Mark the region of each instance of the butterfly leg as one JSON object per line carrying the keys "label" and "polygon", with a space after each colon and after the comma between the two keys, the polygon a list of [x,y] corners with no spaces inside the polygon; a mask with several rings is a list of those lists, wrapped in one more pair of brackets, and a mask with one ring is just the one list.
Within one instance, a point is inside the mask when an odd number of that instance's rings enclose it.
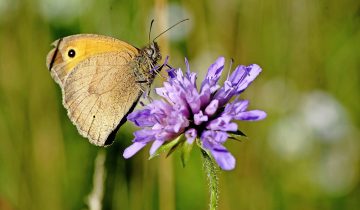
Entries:
{"label": "butterfly leg", "polygon": [[150,104],[151,103],[152,103],[153,100],[151,96],[150,95],[151,88],[149,85],[148,89],[144,92],[144,98],[147,98]]}
{"label": "butterfly leg", "polygon": [[169,69],[173,69],[173,67],[167,64],[166,65]]}

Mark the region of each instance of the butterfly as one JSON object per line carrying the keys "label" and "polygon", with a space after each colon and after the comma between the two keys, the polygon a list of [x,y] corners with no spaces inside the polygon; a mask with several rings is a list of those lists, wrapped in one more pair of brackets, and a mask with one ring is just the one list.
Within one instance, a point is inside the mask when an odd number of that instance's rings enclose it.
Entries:
{"label": "butterfly", "polygon": [[119,129],[126,121],[127,115],[133,111],[142,94],[150,90],[150,87],[155,77],[164,66],[171,68],[167,63],[167,58],[163,65],[157,66],[157,64],[161,59],[161,54],[156,39],[177,25],[189,19],[183,19],[170,27],[158,35],[150,42],[150,37],[152,25],[154,20],[151,21],[149,36],[149,44],[140,49],[120,40],[108,36],[92,34],[79,34],[65,37],[57,40],[52,43],[53,49],[47,54],[46,61],[46,65],[52,77],[55,81],[60,86],[62,93],[63,104],[72,123],[76,126],[79,133],[83,136],[89,139],[90,143],[99,146],[104,146],[109,145],[114,141],[116,134]]}
{"label": "butterfly", "polygon": [[51,44],[55,47],[47,54],[46,63],[52,77],[59,85],[62,91],[63,105],[67,110],[68,116],[81,135],[89,139],[90,143],[100,146],[108,145],[112,143],[120,126],[126,122],[127,115],[132,112],[144,91],[148,90],[156,75],[157,71],[153,69],[161,58],[159,47],[155,41],[141,49],[135,47],[123,41],[107,36],[91,34],[79,34],[62,38],[57,40]]}

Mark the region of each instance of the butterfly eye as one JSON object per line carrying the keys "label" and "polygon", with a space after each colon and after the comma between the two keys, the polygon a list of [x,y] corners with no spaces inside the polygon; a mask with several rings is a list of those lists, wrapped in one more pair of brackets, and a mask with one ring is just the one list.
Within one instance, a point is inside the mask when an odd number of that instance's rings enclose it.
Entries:
{"label": "butterfly eye", "polygon": [[68,56],[71,58],[75,57],[76,54],[74,49],[70,49],[68,52]]}
{"label": "butterfly eye", "polygon": [[147,47],[146,52],[150,57],[153,55],[154,51],[152,48],[148,48]]}

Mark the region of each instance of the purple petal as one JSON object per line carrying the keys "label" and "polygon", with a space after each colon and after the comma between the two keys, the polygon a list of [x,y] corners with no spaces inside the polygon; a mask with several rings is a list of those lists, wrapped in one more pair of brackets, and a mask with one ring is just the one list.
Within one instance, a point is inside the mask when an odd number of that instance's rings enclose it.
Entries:
{"label": "purple petal", "polygon": [[223,69],[224,67],[225,60],[224,57],[219,57],[209,68],[205,78],[212,81],[214,83],[216,83],[220,77]]}
{"label": "purple petal", "polygon": [[185,130],[183,129],[189,125],[189,120],[180,113],[176,112],[174,112],[173,115],[168,116],[168,118],[166,121],[167,124],[166,127],[172,127],[168,129],[168,130],[175,133],[180,133],[178,132]]}
{"label": "purple petal", "polygon": [[204,83],[201,89],[200,95],[200,99],[201,107],[206,106],[210,101],[211,94],[210,85],[208,83]]}
{"label": "purple petal", "polygon": [[196,73],[190,71],[190,66],[187,59],[185,57],[185,62],[187,69],[186,73],[186,77],[191,81],[192,85],[194,85],[195,89],[196,87]]}
{"label": "purple petal", "polygon": [[[243,67],[242,72],[243,73],[242,78],[237,88],[236,92],[239,93],[243,92],[259,74],[262,70],[257,64],[253,64],[246,67]],[[230,78],[231,80],[231,77]]]}
{"label": "purple petal", "polygon": [[155,135],[157,131],[148,129],[141,129],[143,130],[138,130],[134,132],[134,135],[135,137],[133,141],[136,142],[141,142],[146,143],[150,141],[155,139]]}
{"label": "purple petal", "polygon": [[235,101],[234,104],[235,111],[236,113],[245,111],[247,108],[249,104],[249,101],[247,100],[238,100],[240,101]]}
{"label": "purple petal", "polygon": [[185,132],[185,136],[186,138],[188,143],[191,144],[193,143],[197,136],[197,131],[194,129],[192,128],[190,129]]}
{"label": "purple petal", "polygon": [[146,108],[142,110],[135,111],[129,114],[127,117],[128,120],[134,122],[134,124],[140,127],[146,127],[153,126],[154,124],[154,120],[152,116],[151,115],[151,110],[147,108]]}
{"label": "purple petal", "polygon": [[232,116],[226,115],[223,116],[221,116],[209,122],[206,127],[207,129],[217,131],[236,131],[238,127],[237,123],[231,122],[232,118]]}
{"label": "purple petal", "polygon": [[229,114],[235,116],[239,113],[245,111],[247,109],[249,102],[248,100],[237,100],[237,99],[232,102],[227,104],[225,107],[224,113]]}
{"label": "purple petal", "polygon": [[203,90],[206,84],[208,84],[208,88],[212,90],[213,91],[217,89],[218,87],[216,84],[218,81],[221,75],[222,71],[224,67],[225,60],[224,57],[219,57],[209,68],[204,81],[203,81],[200,89],[200,93],[202,93],[205,91]]}
{"label": "purple petal", "polygon": [[244,91],[258,75],[261,71],[261,69],[258,65],[254,64],[248,66],[247,67],[242,65],[236,67],[234,71],[230,76],[224,83],[224,87],[220,88],[221,89],[215,93],[214,99],[218,99],[219,101],[220,106],[222,106],[228,102],[234,95],[237,95]]}
{"label": "purple petal", "polygon": [[167,99],[168,99],[168,90],[164,87],[160,87],[162,88],[155,88],[156,95],[157,93],[158,95]]}
{"label": "purple petal", "polygon": [[134,142],[133,144],[126,148],[123,154],[123,157],[127,159],[131,157],[135,154],[145,146],[146,146],[146,143],[138,142]]}
{"label": "purple petal", "polygon": [[232,88],[228,89],[230,90],[225,91],[225,88],[223,87],[218,91],[217,91],[214,97],[212,98],[217,100],[219,101],[219,105],[220,107],[227,103],[234,94],[234,92]]}
{"label": "purple petal", "polygon": [[156,137],[156,140],[161,141],[168,141],[178,136],[179,134],[171,132],[169,132],[165,130],[162,130],[158,132],[155,137]]}
{"label": "purple petal", "polygon": [[260,110],[252,110],[250,111],[242,112],[233,117],[235,118],[233,119],[239,120],[252,121],[256,121],[264,119],[267,115],[264,111]]}
{"label": "purple petal", "polygon": [[230,152],[227,151],[226,148],[221,145],[217,145],[216,147],[210,150],[210,152],[221,169],[226,170],[231,170],[235,168],[236,161],[235,159]]}
{"label": "purple petal", "polygon": [[206,131],[204,131],[201,137],[203,147],[208,150],[209,150],[211,154],[214,158],[218,165],[224,170],[230,170],[234,169],[235,165],[235,159],[221,143],[222,143],[226,140],[227,136],[228,135],[224,132]]}
{"label": "purple petal", "polygon": [[195,88],[188,88],[186,96],[186,100],[188,105],[190,106],[192,113],[196,113],[199,112],[201,104],[200,96]]}
{"label": "purple petal", "polygon": [[219,101],[215,99],[211,101],[209,105],[205,108],[205,113],[210,116],[211,116],[216,113],[217,110],[219,105]]}
{"label": "purple petal", "polygon": [[186,57],[185,58],[186,69],[187,68],[186,72],[189,74],[191,73],[190,70],[190,66],[188,61]]}
{"label": "purple petal", "polygon": [[226,92],[232,90],[233,88],[233,83],[232,85],[231,81],[227,80],[224,82],[224,89]]}
{"label": "purple petal", "polygon": [[164,116],[165,116],[173,111],[173,106],[170,104],[162,100],[155,100],[150,104],[148,106],[151,110],[150,114],[155,120],[163,117]]}
{"label": "purple petal", "polygon": [[203,121],[204,122],[208,121],[208,116],[203,114],[202,110],[201,112],[200,110],[199,113],[195,114],[194,117],[194,122],[196,125],[200,125]]}
{"label": "purple petal", "polygon": [[164,141],[155,140],[152,145],[150,149],[150,155],[153,155],[156,151],[164,142]]}
{"label": "purple petal", "polygon": [[160,88],[155,88],[155,92],[160,96],[164,98],[169,102],[173,104],[175,104],[182,101],[180,94],[179,96],[179,91],[174,88],[173,85],[168,82],[164,82],[163,84],[164,86]]}
{"label": "purple petal", "polygon": [[247,75],[249,71],[249,70],[246,66],[242,65],[240,65],[236,67],[234,71],[233,71],[228,79],[228,81],[230,81],[232,85],[237,84],[243,80]]}
{"label": "purple petal", "polygon": [[227,140],[228,136],[229,135],[225,132],[221,131],[205,130],[202,134],[201,136],[201,140],[206,143],[207,142],[213,144],[217,143],[216,144],[225,142]]}
{"label": "purple petal", "polygon": [[194,87],[196,88],[196,73],[190,71],[190,66],[188,61],[186,57],[185,59],[186,68],[186,76]]}

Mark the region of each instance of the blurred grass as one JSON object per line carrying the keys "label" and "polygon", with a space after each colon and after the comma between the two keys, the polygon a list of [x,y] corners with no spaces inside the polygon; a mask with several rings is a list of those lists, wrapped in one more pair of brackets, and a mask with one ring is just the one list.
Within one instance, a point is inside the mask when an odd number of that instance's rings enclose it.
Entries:
{"label": "blurred grass", "polygon": [[[297,1],[265,0],[195,1],[84,1],[28,0],[20,1],[0,0],[0,178],[0,209],[86,209],[86,196],[91,192],[95,158],[100,148],[93,146],[77,134],[75,127],[71,124],[61,103],[60,90],[52,80],[45,66],[45,57],[52,41],[60,37],[76,33],[95,33],[113,36],[140,47],[147,43],[149,20],[155,18],[155,35],[171,24],[182,19],[181,12],[189,15],[190,21],[174,29],[172,33],[181,33],[188,27],[191,32],[174,41],[170,33],[159,39],[164,55],[169,55],[172,66],[183,66],[184,55],[189,59],[193,70],[198,70],[200,75],[204,75],[206,69],[217,56],[223,55],[227,58],[235,58],[235,64],[258,63],[265,71],[242,96],[251,100],[252,107],[266,110],[269,116],[265,121],[239,125],[250,138],[241,142],[227,142],[228,146],[237,159],[237,168],[233,171],[221,173],[220,209],[359,209],[360,203],[359,166],[360,84],[360,2],[355,0],[335,1],[315,1],[307,0]],[[123,149],[130,144],[134,128],[128,124],[120,129],[116,143],[107,149],[107,177],[103,209],[207,209],[208,194],[199,152],[194,150],[188,166],[182,169],[177,153],[170,161],[162,157],[147,161],[147,150],[126,161],[122,157]],[[272,136],[274,125],[293,115],[301,104],[302,96],[315,90],[321,90],[333,96],[345,110],[349,119],[348,132],[335,143],[329,144],[312,141],[310,149],[296,159],[286,159],[272,150]],[[351,172],[348,183],[339,178],[340,183],[328,183],[325,176],[314,177],[313,172],[326,166],[326,160],[333,157],[335,161],[345,161],[341,168],[334,167],[327,173],[337,177],[339,171]],[[180,9],[180,15],[167,9],[166,4]],[[61,6],[51,7],[51,2],[59,2],[68,10],[61,10]],[[343,160],[341,156],[332,156],[340,152],[350,159]],[[154,87],[160,85],[163,79],[158,78]],[[274,81],[282,81],[280,86],[273,86]],[[322,187],[322,181],[331,185]]]}

